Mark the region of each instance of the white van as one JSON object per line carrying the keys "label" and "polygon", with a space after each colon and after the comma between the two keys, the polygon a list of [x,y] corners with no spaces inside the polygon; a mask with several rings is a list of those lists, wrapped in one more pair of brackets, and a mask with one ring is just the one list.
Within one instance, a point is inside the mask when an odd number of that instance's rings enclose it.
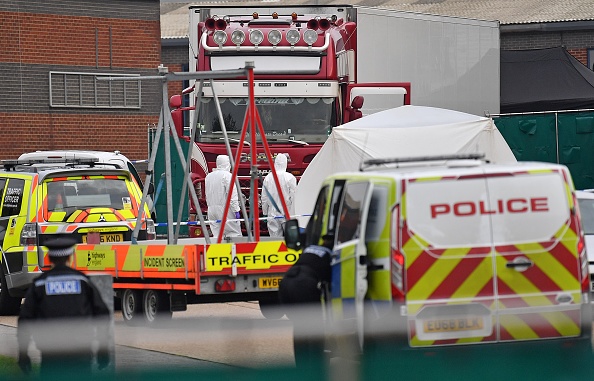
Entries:
{"label": "white van", "polygon": [[584,239],[576,206],[577,202],[570,173],[564,165],[525,162],[503,165],[486,163],[476,155],[402,159],[375,159],[364,163],[361,171],[335,174],[324,180],[304,236],[299,230],[297,220],[287,221],[285,232],[286,245],[293,250],[320,243],[323,235],[333,235],[332,277],[327,300],[330,333],[338,327],[351,327],[362,346],[376,327],[389,328],[395,342],[410,348],[428,348],[492,343],[496,344],[531,341],[541,345],[546,342],[561,348],[574,348],[577,344],[589,347],[592,327],[589,302],[589,276]]}

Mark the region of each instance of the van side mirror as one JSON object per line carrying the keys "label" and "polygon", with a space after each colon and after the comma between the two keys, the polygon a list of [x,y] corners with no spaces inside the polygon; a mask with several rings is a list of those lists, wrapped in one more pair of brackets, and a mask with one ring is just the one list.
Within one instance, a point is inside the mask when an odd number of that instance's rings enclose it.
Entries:
{"label": "van side mirror", "polygon": [[152,182],[149,182],[148,187],[147,194],[149,195],[153,195],[155,191],[155,190],[154,186]]}
{"label": "van side mirror", "polygon": [[303,236],[301,233],[301,229],[299,226],[297,219],[291,219],[285,223],[284,230],[284,234],[286,246],[291,249],[298,251],[302,248],[303,244],[302,240]]}

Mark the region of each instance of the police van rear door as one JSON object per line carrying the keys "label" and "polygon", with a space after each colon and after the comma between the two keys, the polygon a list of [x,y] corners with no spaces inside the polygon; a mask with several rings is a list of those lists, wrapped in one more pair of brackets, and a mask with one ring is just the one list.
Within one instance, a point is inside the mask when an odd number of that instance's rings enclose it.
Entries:
{"label": "police van rear door", "polygon": [[481,165],[457,170],[432,171],[426,174],[413,174],[403,180],[401,186],[400,243],[399,248],[404,259],[407,320],[409,343],[412,347],[449,345],[496,341],[496,305],[494,283],[494,265],[492,251],[491,220],[487,184]]}
{"label": "police van rear door", "polygon": [[571,191],[572,187],[568,175],[559,166],[529,170],[521,168],[507,176],[487,176],[487,183],[495,249],[497,304],[499,319],[499,336],[501,341],[510,341],[579,336],[581,332],[581,322],[580,309],[583,302],[578,245],[580,233]]}
{"label": "police van rear door", "polygon": [[347,325],[340,325],[347,330],[356,330],[360,346],[363,342],[363,316],[364,300],[367,289],[367,252],[365,242],[366,221],[374,185],[366,181],[346,182],[340,203],[335,234],[335,243],[332,261],[331,310],[334,320],[342,320]]}

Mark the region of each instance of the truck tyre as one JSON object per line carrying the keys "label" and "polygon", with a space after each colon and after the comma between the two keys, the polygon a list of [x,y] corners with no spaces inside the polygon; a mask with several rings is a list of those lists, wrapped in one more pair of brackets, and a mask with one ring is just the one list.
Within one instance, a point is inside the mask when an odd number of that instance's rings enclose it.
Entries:
{"label": "truck tyre", "polygon": [[126,289],[123,293],[121,300],[121,310],[124,322],[129,325],[134,326],[141,324],[142,312],[142,303],[141,292],[138,290]]}
{"label": "truck tyre", "polygon": [[281,308],[279,301],[275,299],[260,299],[259,304],[261,313],[266,319],[275,320],[282,318],[285,315]]}
{"label": "truck tyre", "polygon": [[167,293],[162,291],[149,290],[145,290],[143,296],[143,304],[142,302],[144,319],[147,325],[151,326],[171,319],[172,313],[170,309],[169,298]]}
{"label": "truck tyre", "polygon": [[5,278],[3,264],[0,267],[0,315],[7,316],[18,315],[20,310],[21,302],[22,298],[18,297],[14,297],[10,296],[8,289],[7,283]]}

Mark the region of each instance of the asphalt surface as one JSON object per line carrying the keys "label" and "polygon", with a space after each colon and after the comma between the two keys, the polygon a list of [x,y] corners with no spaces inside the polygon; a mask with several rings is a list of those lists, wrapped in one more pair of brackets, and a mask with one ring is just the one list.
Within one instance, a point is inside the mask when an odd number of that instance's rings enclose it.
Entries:
{"label": "asphalt surface", "polygon": [[[156,368],[164,369],[172,367],[179,369],[185,367],[195,369],[199,368],[218,369],[230,369],[232,366],[185,356],[171,354],[158,351],[135,348],[128,346],[115,344],[115,371]],[[0,355],[17,358],[18,350],[16,336],[16,329],[13,325],[0,324]],[[40,359],[39,352],[33,348],[29,352],[33,363],[39,363]]]}
{"label": "asphalt surface", "polygon": [[[148,369],[163,370],[169,369],[220,370],[241,371],[247,369],[260,369],[279,366],[294,367],[292,339],[292,324],[285,318],[278,320],[270,320],[263,317],[256,302],[236,302],[198,305],[189,305],[187,311],[174,313],[173,319],[156,327],[131,327],[124,323],[119,310],[114,313],[114,335],[115,343],[112,359],[113,369],[118,372],[122,371],[143,372]],[[16,335],[17,318],[13,316],[0,316],[0,355],[16,358],[18,353]],[[28,351],[34,363],[40,363],[40,353],[32,346]]]}

